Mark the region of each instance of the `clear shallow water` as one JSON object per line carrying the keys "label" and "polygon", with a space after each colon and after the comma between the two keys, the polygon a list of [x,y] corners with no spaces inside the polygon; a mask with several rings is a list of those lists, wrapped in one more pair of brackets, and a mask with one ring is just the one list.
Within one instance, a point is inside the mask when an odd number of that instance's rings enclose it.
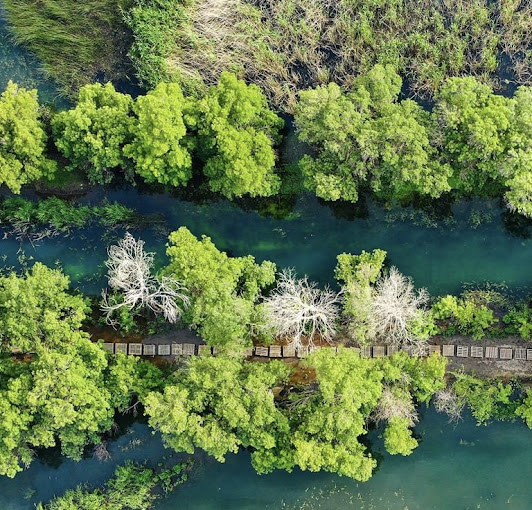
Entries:
{"label": "clear shallow water", "polygon": [[[532,476],[532,432],[521,423],[496,423],[486,427],[477,427],[469,417],[455,426],[448,425],[444,417],[429,408],[415,430],[423,439],[417,450],[409,457],[391,456],[382,451],[382,441],[376,432],[371,433],[372,444],[380,465],[370,482],[360,483],[326,473],[280,472],[259,476],[251,468],[247,452],[228,456],[225,465],[201,455],[197,455],[197,463],[188,482],[166,498],[159,500],[155,506],[156,510],[243,510],[266,509],[316,509],[333,510],[347,508],[379,510],[477,509],[494,510],[505,508],[524,510],[532,508],[532,492],[529,487]],[[45,465],[39,459],[27,470],[12,480],[0,478],[0,509],[5,510],[30,510],[38,500],[46,500],[82,482],[99,485],[111,475],[115,467],[129,458],[141,461],[147,459],[148,464],[154,466],[159,462],[176,462],[180,457],[163,448],[159,436],[152,434],[146,425],[135,423],[125,435],[108,444],[112,459],[104,463],[91,458],[78,462],[64,461],[58,466]],[[48,462],[58,461],[57,456],[49,455]]]}
{"label": "clear shallow water", "polygon": [[[299,198],[291,214],[283,220],[262,216],[257,211],[247,210],[225,200],[201,204],[176,198],[168,194],[143,194],[134,188],[120,191],[96,190],[83,201],[97,203],[105,197],[130,206],[143,213],[162,213],[171,232],[184,224],[196,235],[208,234],[219,248],[235,255],[253,254],[259,261],[266,259],[276,262],[279,267],[294,266],[300,274],[306,274],[321,283],[332,283],[337,254],[344,252],[359,253],[363,250],[382,249],[388,251],[388,261],[415,280],[416,285],[427,287],[432,294],[458,292],[463,283],[489,281],[508,284],[511,288],[532,287],[532,240],[511,235],[501,219],[501,212],[496,203],[484,201],[461,202],[453,207],[454,215],[445,221],[435,222],[410,209],[394,209],[390,211],[369,204],[366,218],[346,219],[337,217],[331,208],[306,195]],[[25,255],[52,265],[59,261],[72,279],[88,292],[98,292],[104,283],[103,268],[107,245],[112,241],[113,235],[102,239],[103,231],[93,227],[67,238],[60,236],[39,242],[37,248],[26,242],[23,247]],[[158,252],[158,264],[164,264],[165,235],[156,235],[151,228],[134,234],[146,240],[148,249]],[[20,244],[12,239],[1,241],[0,250],[5,256],[5,264],[16,264]],[[474,229],[472,223],[479,215],[485,221]]]}

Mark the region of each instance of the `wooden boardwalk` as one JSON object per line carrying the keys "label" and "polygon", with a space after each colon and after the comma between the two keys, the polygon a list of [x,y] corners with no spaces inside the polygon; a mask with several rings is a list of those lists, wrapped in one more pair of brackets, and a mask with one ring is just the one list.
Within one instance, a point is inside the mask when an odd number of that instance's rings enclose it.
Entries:
{"label": "wooden boardwalk", "polygon": [[[427,345],[423,352],[414,353],[408,348],[401,348],[410,355],[425,356],[437,353],[446,357],[471,358],[482,358],[490,360],[523,360],[532,361],[532,348],[516,347],[491,347],[458,345],[451,344],[447,345]],[[204,344],[178,343],[165,344],[133,343],[103,343],[104,350],[114,353],[121,353],[137,356],[175,356],[188,357],[196,355],[216,355],[216,349]],[[256,356],[276,359],[281,358],[305,358],[310,353],[320,349],[320,346],[295,348],[291,346],[272,345],[268,347],[259,346],[246,349],[245,355],[249,357]],[[360,353],[361,357],[374,358],[393,355],[399,349],[389,346],[367,346],[365,347],[346,347]],[[339,350],[335,347],[325,347],[325,348]]]}

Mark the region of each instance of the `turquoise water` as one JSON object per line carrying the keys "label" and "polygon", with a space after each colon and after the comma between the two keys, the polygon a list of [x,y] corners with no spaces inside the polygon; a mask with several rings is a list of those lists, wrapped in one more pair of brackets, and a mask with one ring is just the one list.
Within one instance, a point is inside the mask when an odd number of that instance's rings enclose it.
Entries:
{"label": "turquoise water", "polygon": [[[478,509],[495,510],[506,508],[525,510],[532,508],[532,492],[529,488],[532,477],[532,432],[521,423],[496,423],[486,427],[477,427],[469,417],[455,426],[447,424],[444,417],[431,409],[424,412],[416,431],[422,440],[418,449],[409,457],[391,456],[383,451],[381,440],[376,432],[371,433],[373,452],[379,460],[378,470],[369,482],[360,483],[326,473],[278,472],[268,475],[257,476],[251,468],[247,452],[228,456],[225,465],[199,454],[189,481],[166,498],[159,500],[155,506],[157,510],[207,510],[312,509],[333,510],[346,508],[380,510]],[[49,454],[45,465],[40,459],[13,480],[0,479],[0,509],[5,510],[30,510],[38,500],[46,500],[80,483],[101,484],[112,474],[114,467],[129,458],[141,461],[146,459],[149,465],[180,460],[176,454],[169,459],[170,451],[163,449],[159,435],[152,435],[147,425],[135,423],[118,440],[110,442],[108,447],[112,457],[110,461],[100,462],[93,457],[77,463],[65,460],[58,465],[49,465],[61,460],[55,455]]]}
{"label": "turquoise water", "polygon": [[[366,218],[346,219],[337,217],[331,208],[306,195],[299,197],[290,215],[283,220],[262,216],[259,212],[244,209],[225,200],[202,203],[175,198],[168,194],[142,194],[136,189],[118,191],[95,190],[85,201],[97,203],[105,197],[122,202],[144,213],[160,212],[166,220],[166,228],[171,231],[184,224],[196,235],[209,235],[218,247],[235,255],[253,254],[258,260],[271,259],[281,267],[294,266],[300,274],[304,273],[321,283],[332,283],[337,254],[344,252],[359,253],[363,250],[382,249],[388,251],[388,262],[395,265],[404,273],[413,277],[417,285],[425,287],[433,294],[458,292],[463,283],[489,281],[508,284],[512,288],[532,286],[532,241],[509,233],[496,203],[477,201],[457,203],[453,208],[454,215],[443,221],[435,222],[410,209],[385,210],[369,203]],[[65,238],[61,236],[39,242],[37,248],[26,242],[23,246],[25,255],[52,265],[59,261],[74,281],[85,291],[98,293],[104,283],[103,268],[107,245],[121,233],[102,239],[103,230],[90,229]],[[157,252],[159,265],[164,263],[164,246],[167,238],[149,229],[133,233],[146,240],[148,248]],[[2,251],[6,256],[6,263],[15,265],[20,244],[14,240],[2,241]],[[480,215],[485,221],[474,229],[471,221]]]}

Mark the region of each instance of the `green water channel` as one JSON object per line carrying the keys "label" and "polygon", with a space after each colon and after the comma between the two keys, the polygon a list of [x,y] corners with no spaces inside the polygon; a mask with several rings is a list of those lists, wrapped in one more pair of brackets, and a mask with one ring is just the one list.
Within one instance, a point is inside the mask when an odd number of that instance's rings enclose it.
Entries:
{"label": "green water channel", "polygon": [[[237,205],[224,200],[218,201],[143,192],[131,188],[114,190],[95,189],[80,201],[95,204],[106,198],[129,205],[142,213],[162,213],[168,232],[185,224],[193,233],[210,235],[218,247],[235,255],[253,254],[258,260],[271,259],[282,267],[291,266],[321,283],[332,283],[336,254],[381,248],[387,250],[390,262],[434,294],[458,292],[464,283],[488,281],[507,284],[510,288],[524,292],[532,287],[532,243],[525,228],[506,216],[496,201],[466,201],[453,205],[452,213],[437,221],[429,215],[410,209],[386,210],[368,201],[365,208],[331,207],[306,194],[299,197],[282,220],[260,212],[259,204]],[[156,504],[157,510],[220,509],[242,510],[266,508],[307,509],[473,509],[532,509],[532,492],[529,488],[532,477],[532,433],[521,423],[498,423],[478,428],[469,417],[457,425],[449,425],[445,418],[430,409],[423,410],[416,431],[422,442],[411,457],[393,457],[384,452],[378,430],[370,434],[371,449],[379,460],[378,470],[369,482],[361,484],[326,473],[278,472],[265,476],[255,475],[246,452],[229,456],[224,465],[198,453],[190,481]],[[180,457],[163,448],[160,437],[142,423],[136,422],[123,427],[121,436],[108,443],[112,459],[102,463],[89,453],[80,463],[62,459],[56,450],[40,452],[32,466],[14,479],[0,478],[0,510],[27,510],[80,483],[98,485],[111,476],[115,466],[131,459],[152,464],[177,461]],[[87,292],[98,293],[105,283],[103,267],[107,245],[124,234],[92,228],[41,241],[35,246],[8,238],[0,241],[2,266],[30,264],[37,260],[63,267],[75,285]],[[56,87],[38,71],[38,63],[22,49],[13,47],[9,33],[0,18],[0,88],[11,78],[27,87],[37,87],[42,101],[57,101]],[[164,265],[164,236],[149,228],[134,233],[146,240],[148,248],[157,252],[157,264]],[[290,138],[285,147],[285,158],[296,156],[300,148]]]}

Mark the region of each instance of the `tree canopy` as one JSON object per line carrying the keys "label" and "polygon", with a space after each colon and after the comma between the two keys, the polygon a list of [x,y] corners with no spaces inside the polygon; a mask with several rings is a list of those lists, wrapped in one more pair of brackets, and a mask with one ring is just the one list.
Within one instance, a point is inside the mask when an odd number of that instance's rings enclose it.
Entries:
{"label": "tree canopy", "polygon": [[192,176],[192,161],[191,150],[194,144],[194,140],[187,133],[184,116],[191,103],[190,99],[185,99],[178,84],[172,83],[160,83],[155,89],[150,91],[144,96],[139,96],[133,106],[133,110],[136,116],[133,126],[133,141],[124,147],[124,155],[132,159],[134,163],[136,172],[148,182],[157,182],[174,186],[185,185]]}
{"label": "tree canopy", "polygon": [[16,85],[11,80],[0,97],[0,185],[5,184],[13,193],[19,193],[22,186],[43,177],[51,177],[56,169],[56,163],[46,157],[45,153],[47,138],[43,124],[40,119],[40,111],[36,90],[29,91]]}
{"label": "tree canopy", "polygon": [[238,348],[250,343],[251,335],[251,327],[255,318],[255,305],[262,289],[274,282],[275,276],[275,264],[268,261],[258,264],[252,256],[240,257],[230,257],[224,252],[219,251],[209,238],[204,236],[199,240],[185,226],[170,234],[167,254],[170,259],[169,265],[164,269],[163,274],[180,281],[189,292],[190,303],[183,316],[185,322],[199,329],[200,334],[210,345],[223,346],[230,348]]}
{"label": "tree canopy", "polygon": [[449,189],[447,178],[450,168],[439,163],[435,157],[437,151],[432,145],[429,114],[411,100],[398,101],[402,80],[391,66],[376,65],[367,74],[357,77],[348,92],[344,92],[339,86],[333,83],[300,93],[295,112],[295,119],[300,139],[313,145],[317,150],[316,157],[305,155],[300,162],[307,187],[326,200],[345,200],[357,202],[361,188],[372,189],[378,196],[400,198],[418,192],[435,197]]}
{"label": "tree canopy", "polygon": [[222,73],[218,85],[210,87],[206,95],[199,100],[196,106],[196,127],[199,139],[199,154],[204,162],[203,171],[208,180],[208,185],[211,190],[230,198],[248,195],[253,197],[274,195],[280,188],[280,180],[274,171],[276,157],[273,144],[279,141],[279,130],[283,125],[282,119],[269,109],[265,96],[255,84],[248,85],[231,73]]}
{"label": "tree canopy", "polygon": [[62,111],[53,118],[52,125],[56,145],[60,152],[71,161],[70,168],[86,168],[90,180],[94,183],[105,184],[110,182],[113,177],[112,170],[123,165],[126,161],[123,152],[124,146],[130,141],[133,122],[131,112],[133,101],[129,95],[117,92],[111,82],[104,85],[97,83],[84,86],[80,90],[76,106],[69,110]]}
{"label": "tree canopy", "polygon": [[82,335],[79,329],[88,309],[87,305],[83,297],[69,293],[69,278],[56,269],[51,269],[40,263],[37,263],[21,277],[14,273],[0,277],[0,350],[8,351],[15,347],[25,352],[33,352],[42,347],[53,348],[79,339]]}

